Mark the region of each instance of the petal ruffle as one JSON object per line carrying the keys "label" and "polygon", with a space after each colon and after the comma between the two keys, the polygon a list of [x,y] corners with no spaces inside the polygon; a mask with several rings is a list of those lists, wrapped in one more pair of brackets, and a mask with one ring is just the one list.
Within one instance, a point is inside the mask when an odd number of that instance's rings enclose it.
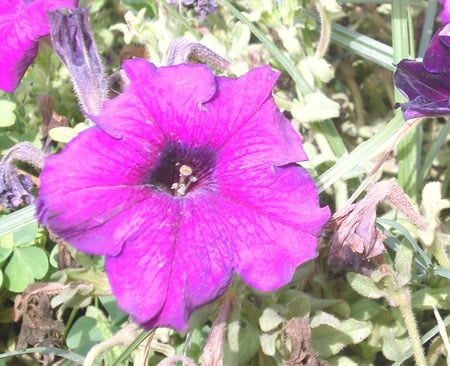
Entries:
{"label": "petal ruffle", "polygon": [[[318,240],[316,235],[303,231],[301,227],[292,224],[280,219],[281,214],[275,215],[258,207],[252,207],[228,197],[215,196],[210,203],[210,210],[216,210],[217,220],[221,220],[224,227],[223,232],[227,233],[229,242],[236,254],[236,260],[234,264],[236,271],[247,284],[260,291],[271,291],[287,284],[291,281],[294,273],[299,265],[318,256]],[[323,209],[321,227],[330,215]],[[311,216],[318,213],[317,209]]]}
{"label": "petal ruffle", "polygon": [[307,156],[303,149],[301,136],[293,129],[291,123],[283,116],[274,103],[271,97],[253,113],[245,122],[226,142],[219,150],[220,155],[219,164],[227,166],[230,171],[239,172],[239,175],[245,174],[245,169],[257,165],[265,164],[282,165],[308,160]]}
{"label": "petal ruffle", "polygon": [[166,196],[170,202],[168,206],[170,209],[146,216],[147,224],[135,230],[137,234],[132,242],[127,243],[120,255],[115,257],[110,256],[106,258],[106,268],[114,293],[121,308],[131,314],[134,319],[148,328],[159,326],[168,326],[185,331],[190,314],[196,309],[212,301],[224,293],[230,284],[234,273],[232,268],[233,254],[227,245],[221,245],[221,241],[226,241],[228,233],[216,216],[211,216],[207,207],[210,198],[200,194],[194,197],[186,200],[173,200],[171,196]]}
{"label": "petal ruffle", "polygon": [[[157,127],[167,140],[185,140],[185,135],[202,131],[198,124],[198,115],[201,111],[201,105],[213,97],[216,91],[216,85],[214,76],[209,68],[203,65],[181,65],[158,68],[146,60],[140,59],[133,59],[125,62],[123,67],[131,83],[126,88],[126,99],[133,98],[141,106],[143,114],[147,116],[147,121]],[[120,122],[121,118],[114,118],[113,109],[111,115],[112,120],[108,121],[106,116],[101,116],[94,120],[104,126],[111,125],[112,129]],[[116,106],[116,111],[120,112],[120,106]]]}
{"label": "petal ruffle", "polygon": [[297,230],[317,236],[320,234],[322,227],[328,219],[330,215],[328,207],[320,208],[316,185],[306,170],[295,164],[279,167],[268,164],[243,168],[236,173],[237,168],[227,164],[220,164],[217,169],[217,179],[220,183],[217,193],[221,196],[243,207],[247,207],[270,217],[274,221],[297,228]]}
{"label": "petal ruffle", "polygon": [[[257,127],[260,122],[268,133],[272,133],[271,129],[282,131],[288,135],[295,133],[286,129],[282,122],[274,121],[275,111],[269,107],[274,107],[271,97],[272,89],[278,79],[279,73],[274,71],[268,66],[263,66],[251,70],[246,74],[238,78],[230,79],[232,78],[220,77],[216,78],[217,84],[217,92],[213,99],[203,106],[203,112],[200,116],[200,123],[202,130],[193,135],[197,140],[201,135],[202,141],[197,142],[208,144],[213,147],[220,148],[228,143],[228,140],[240,134],[240,130],[253,121],[252,127]],[[262,115],[256,120],[252,117],[267,101],[270,105],[266,110],[267,116]],[[298,142],[298,133],[296,139]]]}

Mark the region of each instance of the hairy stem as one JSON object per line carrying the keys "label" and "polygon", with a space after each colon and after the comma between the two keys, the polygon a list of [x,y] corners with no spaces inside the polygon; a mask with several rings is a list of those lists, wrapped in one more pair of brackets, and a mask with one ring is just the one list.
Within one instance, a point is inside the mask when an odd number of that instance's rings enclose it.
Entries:
{"label": "hairy stem", "polygon": [[397,288],[399,287],[395,285],[393,276],[389,276],[387,283],[388,296],[397,306],[404,320],[405,324],[411,343],[413,353],[417,366],[427,366],[426,360],[415,318],[412,310],[410,289],[406,287]]}

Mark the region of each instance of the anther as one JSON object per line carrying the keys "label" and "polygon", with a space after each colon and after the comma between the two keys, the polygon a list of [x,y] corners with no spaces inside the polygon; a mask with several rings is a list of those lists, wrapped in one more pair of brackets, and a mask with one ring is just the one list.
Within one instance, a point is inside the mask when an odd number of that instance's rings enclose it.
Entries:
{"label": "anther", "polygon": [[175,191],[175,196],[179,197],[185,195],[188,189],[191,184],[197,181],[196,177],[192,175],[193,171],[191,167],[187,165],[181,165],[179,169],[179,181],[175,183],[172,184],[171,189]]}

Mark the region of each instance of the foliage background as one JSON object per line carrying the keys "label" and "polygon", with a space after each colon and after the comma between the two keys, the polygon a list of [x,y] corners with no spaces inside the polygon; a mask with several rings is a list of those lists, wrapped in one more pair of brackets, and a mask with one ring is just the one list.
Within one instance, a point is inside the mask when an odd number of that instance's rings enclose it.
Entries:
{"label": "foliage background", "polygon": [[[81,2],[90,7],[90,20],[108,74],[120,68],[121,52],[127,44],[136,53],[144,45],[152,62],[163,66],[171,41],[179,36],[198,41],[233,62],[233,72],[238,75],[257,65],[266,63],[283,72],[274,94],[276,101],[302,134],[310,160],[306,165],[318,184],[323,204],[329,204],[333,212],[346,206],[349,198],[369,176],[372,180],[394,179],[417,205],[433,227],[431,244],[420,235],[412,224],[389,206],[380,207],[377,225],[387,237],[385,259],[388,273],[378,269],[369,276],[351,273],[334,277],[327,263],[331,232],[324,232],[319,259],[299,267],[292,284],[272,294],[256,293],[236,280],[235,299],[224,342],[224,365],[302,365],[306,360],[292,360],[293,340],[286,336],[286,326],[291,318],[305,318],[310,327],[312,351],[307,343],[302,346],[304,351],[316,353],[323,362],[333,365],[414,365],[411,329],[416,324],[428,365],[446,365],[450,353],[446,331],[450,322],[450,265],[448,260],[449,228],[448,200],[450,169],[449,139],[450,122],[443,118],[406,123],[394,104],[404,100],[393,87],[392,72],[400,59],[422,56],[434,31],[439,27],[437,1],[400,0],[388,1],[279,0],[217,1],[217,10],[202,22],[194,10],[180,5],[171,6],[164,0],[95,0]],[[31,206],[12,212],[4,208],[0,212],[0,365],[62,362],[68,364],[82,362],[92,347],[116,335],[127,324],[127,315],[117,309],[102,271],[103,259],[63,249],[34,220]],[[39,95],[51,95],[58,115],[67,117],[71,126],[54,129],[49,135],[58,143],[55,151],[79,131],[84,121],[70,83],[69,75],[47,43],[41,42],[39,55],[14,94],[0,94],[0,149],[3,153],[17,142],[30,141],[40,147],[42,118],[37,103]],[[195,314],[192,324],[199,324],[183,335],[164,328],[150,333],[128,328],[124,342],[102,352],[93,362],[99,365],[156,364],[175,355],[187,357],[199,363],[219,305],[218,301]],[[30,295],[29,284],[49,282],[60,284],[58,290],[43,288],[53,310],[34,327],[59,331],[45,333],[45,338],[34,355],[31,326],[24,328],[25,317],[13,303]],[[59,261],[64,254],[77,263],[77,267],[61,269]],[[424,193],[426,182],[440,182]],[[29,171],[38,187],[38,172]],[[20,342],[25,342],[22,350],[14,351]],[[36,300],[37,307],[43,307],[41,300]]]}

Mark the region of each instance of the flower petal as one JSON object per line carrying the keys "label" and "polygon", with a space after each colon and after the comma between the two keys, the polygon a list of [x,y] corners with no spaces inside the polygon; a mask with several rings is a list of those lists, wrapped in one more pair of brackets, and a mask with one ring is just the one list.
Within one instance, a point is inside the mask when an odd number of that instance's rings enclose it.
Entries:
{"label": "flower petal", "polygon": [[272,166],[268,164],[243,168],[236,175],[236,167],[220,163],[217,172],[217,179],[220,183],[218,194],[242,206],[252,209],[270,217],[274,222],[278,222],[295,227],[301,231],[318,236],[322,227],[330,215],[328,207],[321,208],[319,204],[317,189],[314,182],[305,169],[295,164],[281,167]]}
{"label": "flower petal", "polygon": [[450,24],[447,24],[435,34],[432,38],[423,58],[423,63],[425,70],[431,73],[450,73]]}
{"label": "flower petal", "polygon": [[[134,98],[140,103],[149,122],[155,124],[166,138],[172,140],[179,140],[187,134],[193,133],[191,129],[198,129],[197,115],[201,110],[200,106],[211,98],[217,90],[214,76],[209,68],[203,65],[181,65],[157,68],[147,60],[139,59],[125,60],[123,67],[130,81],[129,85],[126,89],[127,96]],[[100,117],[97,121],[106,125],[107,121]]]}
{"label": "flower petal", "polygon": [[317,237],[330,215],[328,208],[319,208],[316,189],[312,180],[302,168],[292,166],[280,168],[275,167],[270,181],[255,173],[257,179],[247,181],[242,188],[243,181],[235,181],[233,187],[228,187],[224,181],[217,193],[208,197],[207,205],[203,209],[203,221],[215,222],[216,244],[222,247],[230,246],[230,250],[235,254],[234,267],[246,283],[261,291],[271,291],[287,284],[300,264],[317,256],[318,241]]}
{"label": "flower petal", "polygon": [[146,225],[136,228],[137,234],[132,242],[128,242],[119,256],[106,258],[106,268],[114,293],[121,308],[131,314],[135,320],[148,328],[160,326],[169,326],[179,330],[186,330],[189,316],[195,309],[212,301],[224,293],[231,283],[233,272],[232,267],[233,255],[227,246],[223,246],[220,242],[226,240],[227,234],[218,224],[215,217],[209,217],[206,207],[209,203],[209,198],[199,195],[193,198],[182,200],[175,200],[169,196],[165,196],[169,202],[166,210],[146,215]]}
{"label": "flower petal", "polygon": [[394,76],[394,81],[396,86],[402,94],[406,96],[410,101],[401,105],[403,111],[406,119],[425,116],[436,116],[450,114],[450,75],[446,74],[438,74],[427,72],[422,63],[408,60],[402,60],[397,66]]}
{"label": "flower petal", "polygon": [[245,122],[229,139],[220,149],[220,164],[229,164],[228,169],[241,172],[251,166],[269,163],[269,165],[281,165],[308,160],[307,156],[303,149],[301,136],[294,130],[289,120],[286,119],[277,108],[272,98],[265,100],[263,105],[249,117]]}
{"label": "flower petal", "polygon": [[[98,128],[93,127],[83,132],[73,140],[58,154],[47,158],[41,176],[41,185],[37,202],[38,218],[43,225],[48,225],[55,232],[78,249],[94,254],[117,254],[128,236],[130,222],[136,214],[145,209],[146,200],[152,199],[153,191],[145,185],[148,172],[158,159],[159,143],[150,125],[130,119],[128,125],[122,124],[122,130],[127,135],[119,140],[111,137]],[[135,225],[142,224],[134,220]],[[85,234],[90,230],[90,235]]]}
{"label": "flower petal", "polygon": [[269,102],[270,105],[266,111],[270,115],[264,116],[260,113],[259,118],[253,118],[254,114],[271,98],[272,89],[278,79],[279,73],[274,71],[268,66],[263,66],[251,70],[246,74],[238,78],[230,78],[220,77],[216,78],[217,82],[217,92],[213,99],[203,106],[203,112],[201,116],[202,131],[195,131],[192,135],[198,140],[199,134],[204,141],[198,141],[219,148],[226,144],[230,138],[239,134],[241,129],[252,121],[252,126],[256,128],[259,123],[269,124],[261,128],[266,128],[268,133],[271,133],[270,128],[283,130],[286,135],[293,133],[292,128],[288,131],[281,121],[274,121],[274,116],[273,103]]}
{"label": "flower petal", "polygon": [[2,76],[0,79],[0,89],[10,93],[16,88],[28,67],[36,56],[38,48],[38,39],[45,35],[49,34],[49,28],[46,11],[51,11],[60,8],[75,8],[78,2],[77,0],[37,0],[30,2],[20,1],[0,0],[0,54],[3,55],[0,59],[0,68],[2,71]]}

